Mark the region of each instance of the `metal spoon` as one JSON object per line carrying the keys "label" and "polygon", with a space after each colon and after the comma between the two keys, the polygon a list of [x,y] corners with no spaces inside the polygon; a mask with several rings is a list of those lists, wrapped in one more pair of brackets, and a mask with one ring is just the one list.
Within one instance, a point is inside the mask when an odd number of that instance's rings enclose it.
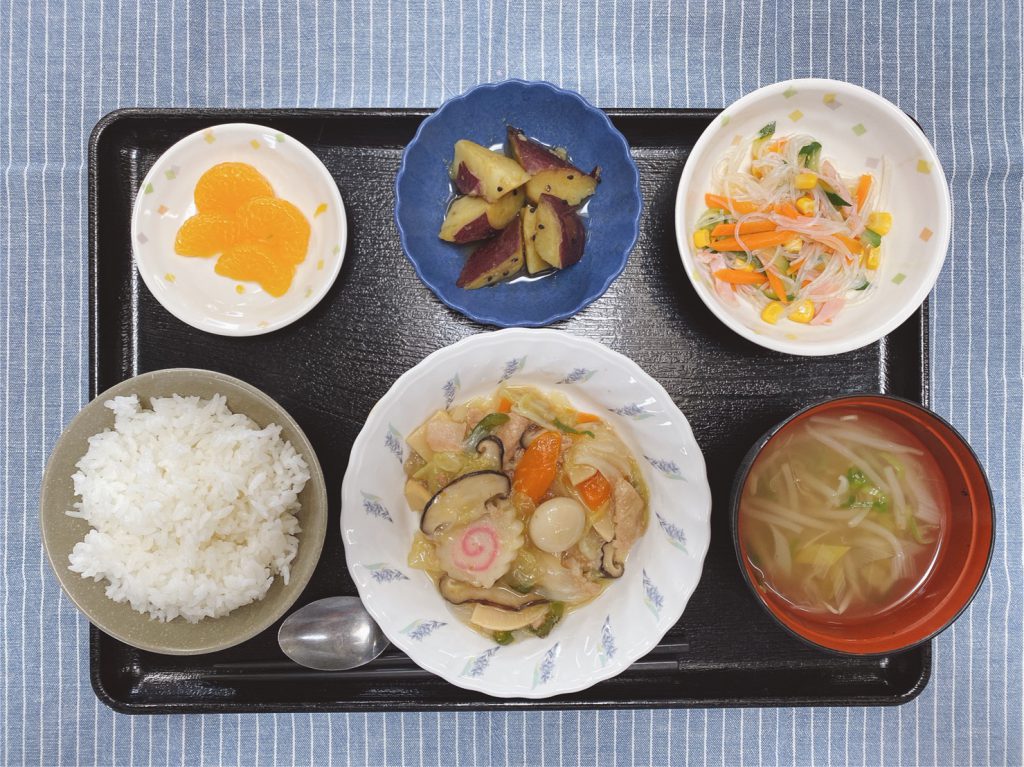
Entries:
{"label": "metal spoon", "polygon": [[383,633],[367,612],[358,597],[329,597],[306,605],[288,617],[279,628],[278,639],[281,650],[296,663],[315,670],[336,671],[351,669],[368,663],[376,658],[390,645]]}

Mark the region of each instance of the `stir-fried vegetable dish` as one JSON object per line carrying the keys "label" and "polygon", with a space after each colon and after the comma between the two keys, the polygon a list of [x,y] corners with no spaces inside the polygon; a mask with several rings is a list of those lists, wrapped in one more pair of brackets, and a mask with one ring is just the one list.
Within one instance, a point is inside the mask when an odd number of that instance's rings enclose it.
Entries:
{"label": "stir-fried vegetable dish", "polygon": [[602,417],[575,409],[564,396],[521,386],[504,386],[492,395],[436,412],[406,439],[413,452],[405,463],[407,502],[422,517],[409,554],[409,566],[427,571],[457,615],[475,629],[505,645],[522,636],[546,636],[567,612],[592,600],[624,572],[627,555],[648,524],[647,490],[634,457]]}

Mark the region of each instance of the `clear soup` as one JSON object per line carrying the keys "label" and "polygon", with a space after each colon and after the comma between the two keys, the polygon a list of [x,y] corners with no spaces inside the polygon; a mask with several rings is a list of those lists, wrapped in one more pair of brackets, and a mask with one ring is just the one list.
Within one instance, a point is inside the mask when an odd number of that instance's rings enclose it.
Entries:
{"label": "clear soup", "polygon": [[930,574],[942,545],[950,502],[935,459],[915,435],[883,416],[844,409],[804,418],[772,439],[755,461],[744,487],[739,508],[739,529],[742,546],[762,588],[771,591],[797,610],[818,614],[825,620],[846,622],[891,610],[906,600]]}

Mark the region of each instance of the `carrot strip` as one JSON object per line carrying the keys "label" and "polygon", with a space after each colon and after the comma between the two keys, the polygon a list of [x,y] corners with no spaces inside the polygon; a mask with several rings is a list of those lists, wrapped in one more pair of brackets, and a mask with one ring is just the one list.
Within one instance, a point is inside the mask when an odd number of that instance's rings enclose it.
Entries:
{"label": "carrot strip", "polygon": [[787,274],[792,275],[797,273],[805,261],[805,258],[800,258],[790,263],[790,264],[787,270]]}
{"label": "carrot strip", "polygon": [[760,233],[777,229],[777,225],[771,221],[763,220],[761,221],[749,221],[741,223],[726,223],[720,224],[714,227],[711,232],[711,237],[734,237],[738,234],[743,235]]}
{"label": "carrot strip", "polygon": [[510,413],[513,403],[507,398],[502,397],[499,402],[498,408],[498,412],[503,413]]}
{"label": "carrot strip", "polygon": [[602,421],[601,420],[600,416],[590,413],[583,412],[579,412],[576,419],[576,423],[579,424]]}
{"label": "carrot strip", "polygon": [[711,248],[718,251],[749,251],[783,244],[796,236],[795,232],[788,230],[777,230],[779,231],[766,232],[744,236],[742,244],[735,238],[725,238],[711,242]]}
{"label": "carrot strip", "polygon": [[856,202],[858,212],[863,210],[865,204],[872,184],[872,176],[869,174],[865,174],[860,177],[856,191]]}
{"label": "carrot strip", "polygon": [[705,195],[705,200],[707,207],[728,210],[742,214],[752,213],[759,210],[759,206],[752,202],[746,201],[738,201],[722,196],[709,193]]}
{"label": "carrot strip", "polygon": [[833,236],[846,246],[851,253],[860,255],[863,251],[863,245],[860,241],[846,235],[838,233]]}
{"label": "carrot strip", "polygon": [[771,271],[769,269],[766,273],[768,282],[772,290],[783,304],[788,304],[789,302],[786,292],[780,278]]}
{"label": "carrot strip", "polygon": [[721,269],[714,272],[713,276],[721,281],[735,285],[751,284],[756,285],[764,284],[766,278],[761,272],[750,272],[733,269]]}
{"label": "carrot strip", "polygon": [[798,218],[799,212],[793,203],[787,201],[776,205],[774,211],[778,214],[793,219]]}
{"label": "carrot strip", "polygon": [[561,452],[562,438],[558,432],[546,431],[537,436],[525,451],[516,467],[513,480],[513,489],[530,497],[536,503],[546,494],[557,474],[558,459]]}
{"label": "carrot strip", "polygon": [[577,485],[576,488],[586,505],[592,510],[597,510],[607,502],[612,494],[612,486],[599,470],[590,477]]}

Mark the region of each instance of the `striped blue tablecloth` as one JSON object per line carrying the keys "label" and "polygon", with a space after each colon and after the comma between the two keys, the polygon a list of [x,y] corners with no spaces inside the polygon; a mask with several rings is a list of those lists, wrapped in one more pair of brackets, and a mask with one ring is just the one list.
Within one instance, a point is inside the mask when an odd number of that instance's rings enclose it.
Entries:
{"label": "striped blue tablecloth", "polygon": [[[0,507],[0,655],[0,764],[359,764],[646,764],[650,763],[979,764],[1022,762],[1022,431],[1022,11],[1019,0],[954,4],[941,0],[858,3],[847,0],[811,0],[791,6],[768,2],[558,2],[554,0],[425,0],[407,3],[163,0],[159,3],[92,0],[5,0],[0,7]],[[935,643],[933,679],[920,699],[897,709],[749,710],[515,713],[124,717],[99,705],[88,684],[87,625],[61,593],[41,550],[36,504],[44,461],[55,439],[87,397],[86,138],[100,115],[123,106],[433,106],[475,83],[509,76],[546,79],[579,91],[601,107],[718,107],[772,80],[814,75],[850,80],[880,92],[917,118],[936,145],[952,186],[955,237],[932,303],[934,406],[967,434],[988,468],[999,506],[995,556],[988,580],[968,613]]]}

